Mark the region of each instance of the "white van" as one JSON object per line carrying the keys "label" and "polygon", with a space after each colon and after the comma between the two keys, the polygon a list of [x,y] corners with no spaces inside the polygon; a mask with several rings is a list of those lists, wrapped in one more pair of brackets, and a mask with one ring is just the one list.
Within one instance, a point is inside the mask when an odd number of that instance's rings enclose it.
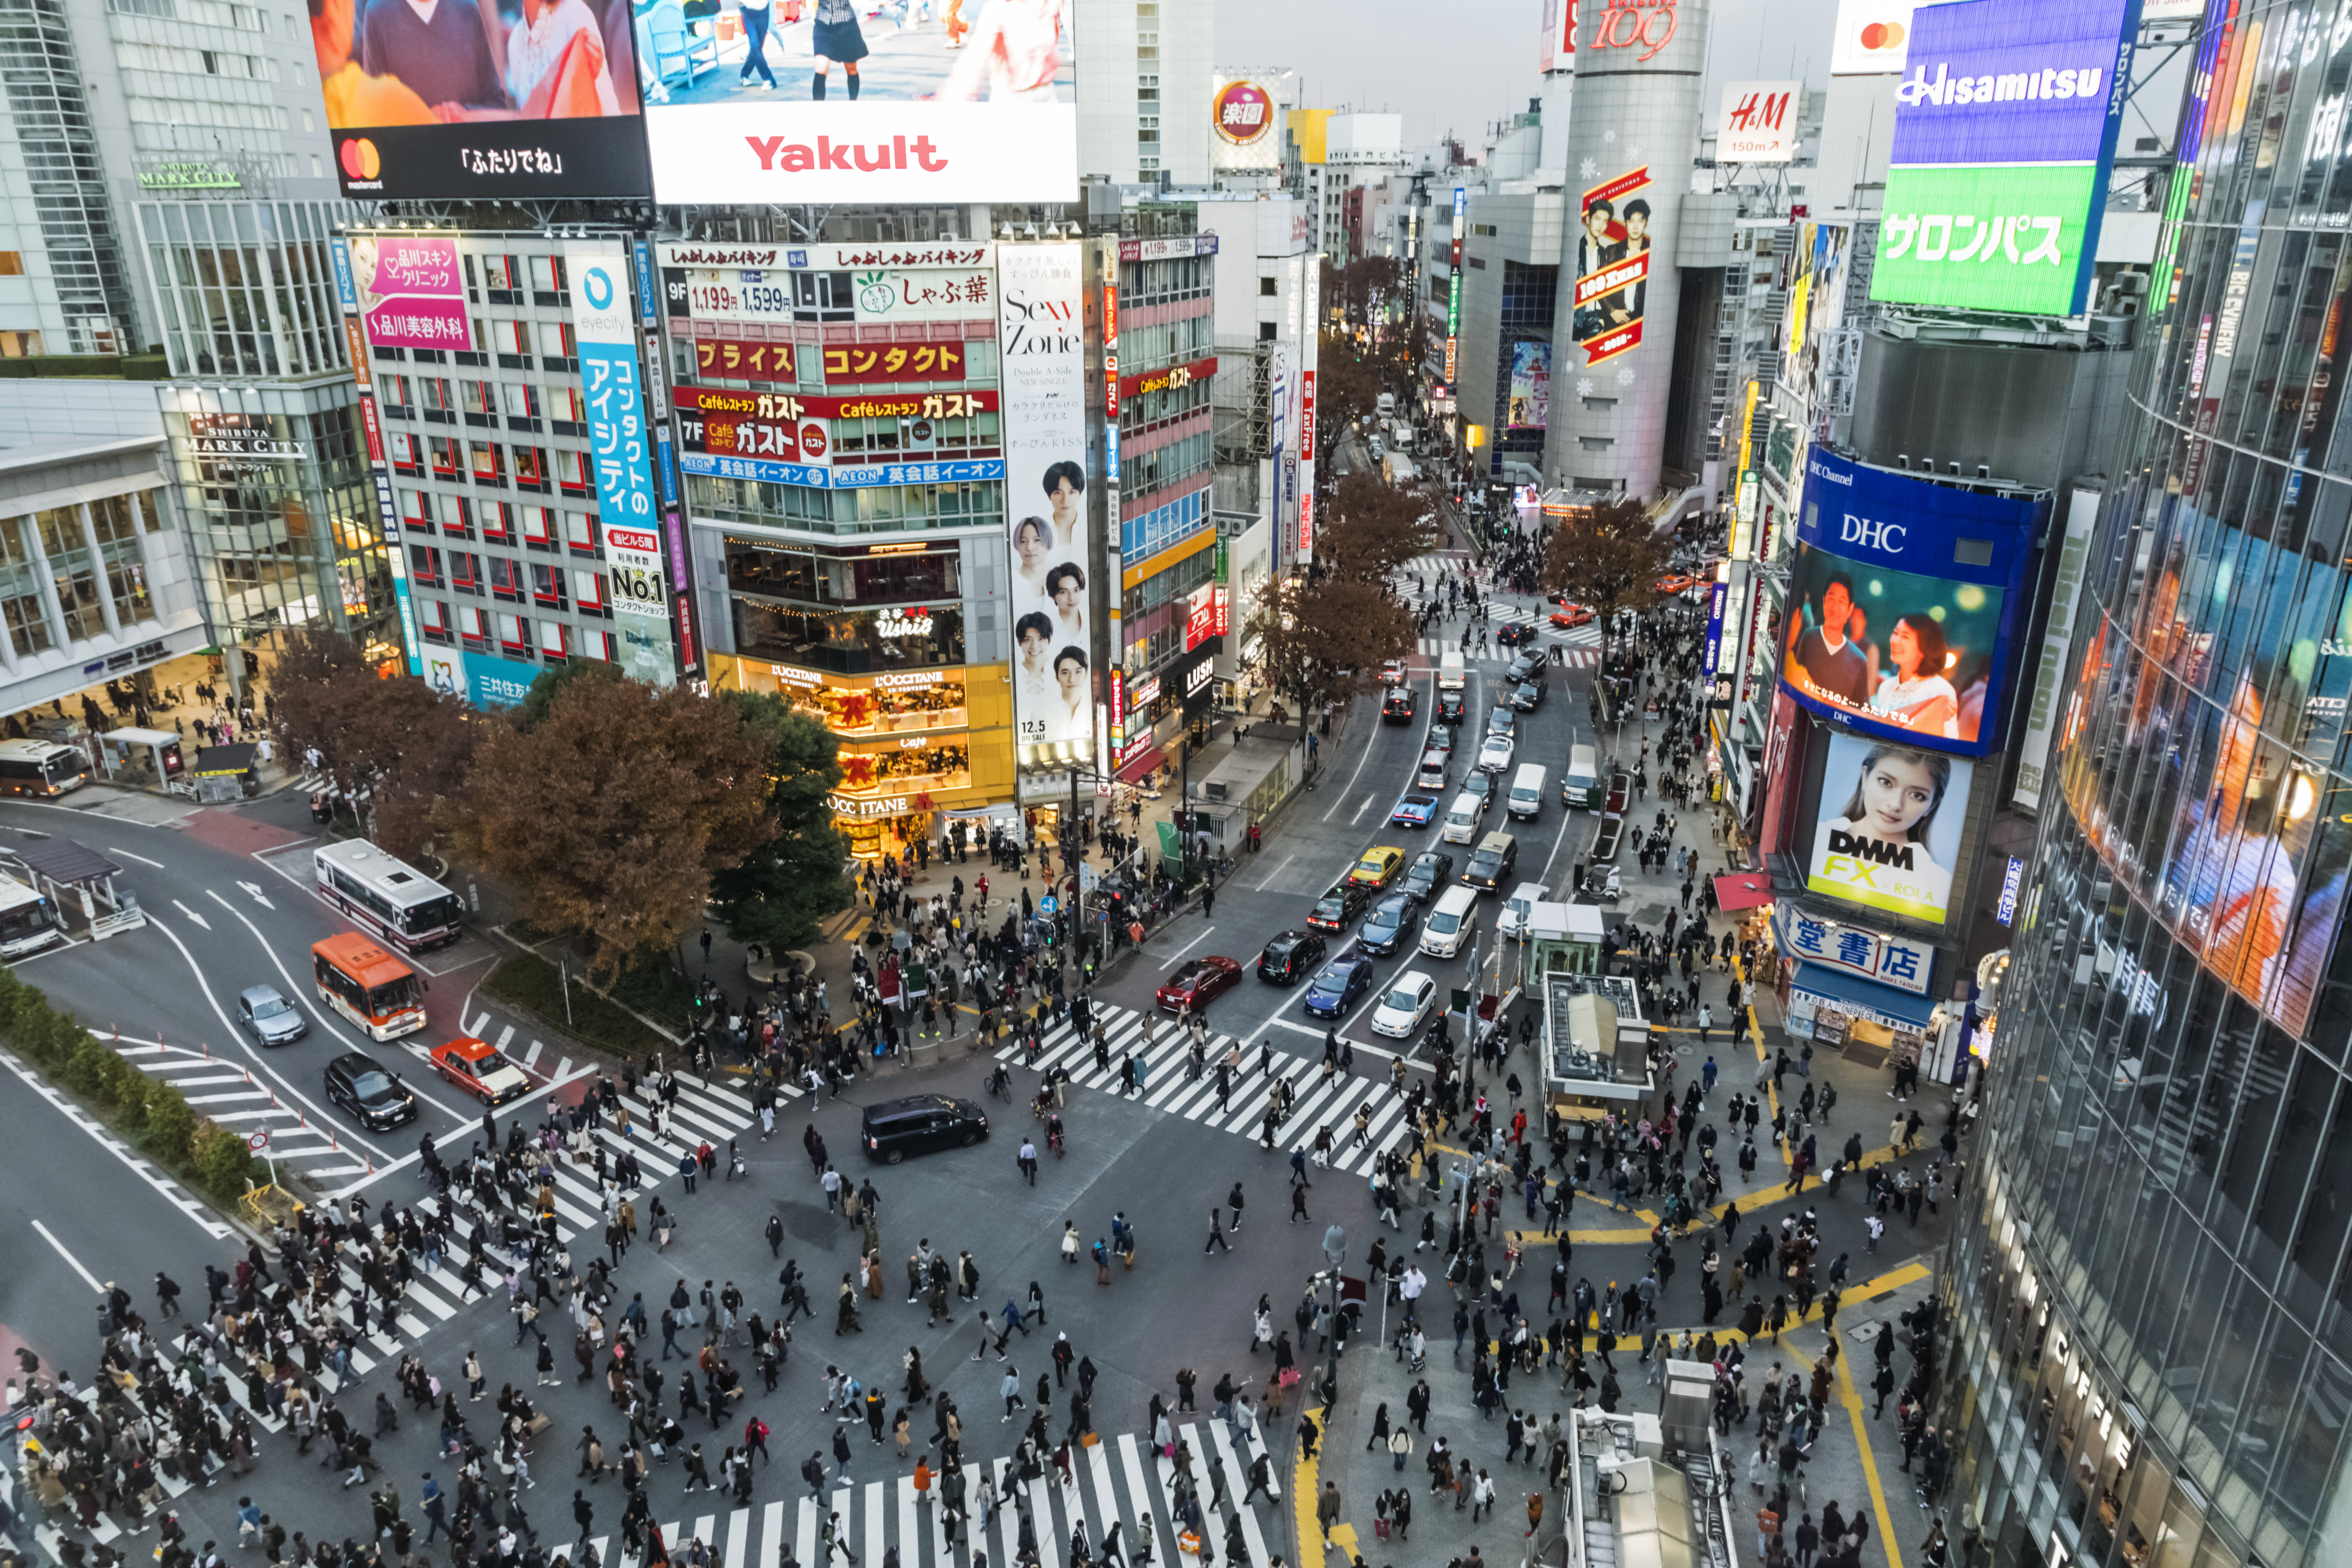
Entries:
{"label": "white van", "polygon": [[1447,753],[1433,749],[1424,752],[1415,780],[1414,789],[1422,793],[1432,794],[1443,791],[1451,781]]}
{"label": "white van", "polygon": [[1461,691],[1466,684],[1465,668],[1463,655],[1458,648],[1443,652],[1437,679],[1437,687],[1440,691]]}
{"label": "white van", "polygon": [[1605,803],[1595,751],[1591,745],[1580,743],[1571,746],[1568,766],[1563,777],[1562,804],[1571,808],[1597,808]]}
{"label": "white van", "polygon": [[1518,766],[1506,799],[1507,813],[1515,818],[1533,819],[1539,816],[1542,795],[1547,780],[1547,771],[1542,765],[1530,763]]}
{"label": "white van", "polygon": [[1459,844],[1470,844],[1475,841],[1482,821],[1486,800],[1482,795],[1465,791],[1456,795],[1445,816],[1441,831],[1442,842]]}
{"label": "white van", "polygon": [[1423,954],[1439,958],[1452,958],[1460,952],[1475,925],[1475,910],[1478,890],[1469,886],[1454,885],[1440,895],[1424,921],[1420,950]]}
{"label": "white van", "polygon": [[1517,885],[1505,902],[1497,919],[1497,937],[1523,941],[1527,937],[1533,909],[1537,901],[1547,900],[1548,892],[1543,883],[1529,881]]}

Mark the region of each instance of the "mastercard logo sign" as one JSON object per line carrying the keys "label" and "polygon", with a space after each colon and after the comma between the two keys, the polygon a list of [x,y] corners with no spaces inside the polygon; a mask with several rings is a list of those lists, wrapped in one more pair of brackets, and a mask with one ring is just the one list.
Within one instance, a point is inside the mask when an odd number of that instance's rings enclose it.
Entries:
{"label": "mastercard logo sign", "polygon": [[353,181],[374,180],[381,175],[382,161],[375,144],[368,138],[352,138],[342,142],[338,154],[340,163],[346,176]]}
{"label": "mastercard logo sign", "polygon": [[1840,0],[1831,65],[1832,74],[1863,75],[1898,73],[1905,68],[1915,8],[1910,0]]}

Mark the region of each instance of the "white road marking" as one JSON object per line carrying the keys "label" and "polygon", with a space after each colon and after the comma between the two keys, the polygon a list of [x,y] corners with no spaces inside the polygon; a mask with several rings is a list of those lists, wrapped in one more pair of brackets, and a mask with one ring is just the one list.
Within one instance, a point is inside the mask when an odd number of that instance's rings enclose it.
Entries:
{"label": "white road marking", "polygon": [[208,921],[176,898],[172,901],[184,914],[200,927],[208,931],[211,929]]}
{"label": "white road marking", "polygon": [[94,1292],[103,1293],[104,1288],[100,1281],[71,1254],[45,1224],[38,1220],[33,1220],[32,1225],[66,1262],[86,1281]]}
{"label": "white road marking", "polygon": [[107,854],[134,860],[156,868],[165,868],[163,863],[122,849],[118,847],[108,847],[106,850]]}
{"label": "white road marking", "polygon": [[1180,960],[1194,947],[1198,945],[1215,928],[1212,925],[1206,927],[1164,964],[1162,968],[1173,968]]}

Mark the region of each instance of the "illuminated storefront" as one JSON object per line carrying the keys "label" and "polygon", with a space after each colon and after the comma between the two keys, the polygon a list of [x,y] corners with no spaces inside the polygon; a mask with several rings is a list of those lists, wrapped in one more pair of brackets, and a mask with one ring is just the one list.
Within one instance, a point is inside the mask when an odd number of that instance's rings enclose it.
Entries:
{"label": "illuminated storefront", "polygon": [[851,675],[775,660],[713,655],[714,679],[746,690],[775,692],[795,709],[819,720],[839,741],[843,777],[832,799],[839,826],[860,858],[900,852],[919,837],[936,843],[943,823],[1011,799],[1013,776],[1010,690],[1003,668],[949,668]]}

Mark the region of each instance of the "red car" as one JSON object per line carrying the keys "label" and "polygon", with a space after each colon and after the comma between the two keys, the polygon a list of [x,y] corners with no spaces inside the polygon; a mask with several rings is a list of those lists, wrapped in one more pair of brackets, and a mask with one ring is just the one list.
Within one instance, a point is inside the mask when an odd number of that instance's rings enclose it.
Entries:
{"label": "red car", "polygon": [[1194,1013],[1201,1013],[1212,999],[1239,984],[1243,972],[1238,962],[1227,956],[1209,955],[1188,961],[1157,989],[1154,1001],[1161,1010],[1177,1014],[1189,1005]]}
{"label": "red car", "polygon": [[1562,599],[1555,602],[1560,606],[1549,616],[1552,626],[1562,628],[1570,628],[1590,623],[1595,619],[1595,612],[1590,608]]}
{"label": "red car", "polygon": [[459,1037],[433,1048],[427,1058],[437,1073],[453,1085],[493,1106],[527,1094],[530,1086],[524,1073],[484,1040],[470,1037]]}

